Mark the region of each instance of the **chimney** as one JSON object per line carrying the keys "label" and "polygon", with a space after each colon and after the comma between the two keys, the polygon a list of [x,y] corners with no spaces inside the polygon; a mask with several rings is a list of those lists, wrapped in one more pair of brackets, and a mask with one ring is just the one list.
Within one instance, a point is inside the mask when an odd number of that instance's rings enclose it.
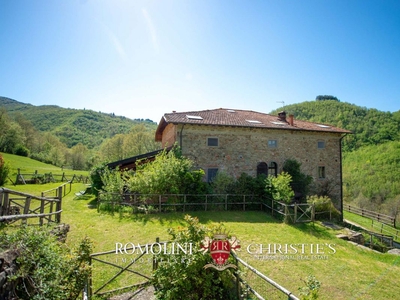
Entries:
{"label": "chimney", "polygon": [[294,115],[293,114],[289,114],[289,124],[290,126],[294,126]]}
{"label": "chimney", "polygon": [[278,117],[281,121],[285,121],[286,123],[286,112],[284,111],[282,111],[278,113]]}

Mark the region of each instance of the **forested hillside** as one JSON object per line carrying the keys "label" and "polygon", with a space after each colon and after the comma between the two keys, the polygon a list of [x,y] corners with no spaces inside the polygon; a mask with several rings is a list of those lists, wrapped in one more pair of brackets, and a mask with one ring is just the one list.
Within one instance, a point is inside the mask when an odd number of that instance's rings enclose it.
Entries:
{"label": "forested hillside", "polygon": [[[296,119],[328,124],[350,130],[354,133],[343,138],[343,179],[344,201],[351,204],[395,216],[400,212],[400,110],[393,113],[380,111],[376,109],[369,109],[336,100],[322,100],[318,100],[284,106],[286,112],[294,115]],[[271,112],[275,115],[279,110]]]}
{"label": "forested hillside", "polygon": [[372,146],[366,146],[356,151],[344,153],[343,164],[344,199],[352,204],[368,209],[385,211],[395,216],[400,209],[400,141],[394,141]]}
{"label": "forested hillside", "polygon": [[0,97],[0,151],[15,154],[26,156],[59,166],[64,165],[70,166],[75,169],[87,169],[100,162],[117,160],[159,149],[160,145],[153,140],[157,124],[149,120],[138,119],[134,120],[112,114],[107,114],[90,110],[67,109],[52,105],[38,106],[23,103],[4,97]]}
{"label": "forested hillside", "polygon": [[11,117],[16,117],[20,115],[32,124],[35,129],[42,132],[50,132],[60,139],[69,148],[81,143],[90,149],[100,145],[106,138],[110,138],[117,134],[121,134],[128,133],[131,128],[135,125],[142,124],[147,128],[155,131],[157,124],[148,119],[134,120],[125,117],[88,110],[84,110],[64,108],[52,105],[34,106],[30,104],[25,104],[9,98],[0,97],[0,107],[5,108]]}
{"label": "forested hillside", "polygon": [[[351,151],[367,145],[375,145],[390,141],[400,141],[400,110],[394,113],[388,112],[383,112],[376,109],[370,109],[343,102],[332,100],[327,100],[323,101],[311,101],[303,102],[298,104],[288,105],[284,107],[285,111],[289,114],[293,114],[296,119],[328,124],[349,130],[354,133],[344,138],[343,151]],[[271,112],[275,115],[279,110]]]}

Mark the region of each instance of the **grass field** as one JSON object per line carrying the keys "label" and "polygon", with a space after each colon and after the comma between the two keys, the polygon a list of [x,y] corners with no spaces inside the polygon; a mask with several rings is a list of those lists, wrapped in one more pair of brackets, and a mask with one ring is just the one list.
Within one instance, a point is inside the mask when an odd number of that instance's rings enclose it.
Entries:
{"label": "grass field", "polygon": [[10,172],[9,177],[11,180],[15,181],[19,168],[21,174],[34,174],[36,170],[38,174],[51,173],[57,175],[62,175],[64,172],[66,176],[80,175],[87,176],[89,172],[85,171],[81,171],[62,168],[47,164],[25,157],[10,154],[6,153],[0,153],[3,157],[5,161],[9,164],[10,168]]}
{"label": "grass field", "polygon": [[[298,295],[298,288],[305,285],[303,281],[310,274],[315,276],[321,282],[320,299],[398,299],[400,292],[398,277],[400,273],[400,256],[379,253],[353,245],[335,237],[341,231],[327,228],[318,223],[287,225],[273,218],[264,212],[252,211],[233,211],[219,212],[194,212],[190,214],[199,218],[200,222],[204,224],[210,224],[223,223],[227,230],[240,239],[242,248],[238,255],[246,261],[272,279]],[[100,252],[115,249],[115,243],[131,243],[140,244],[153,243],[158,236],[162,240],[169,240],[167,229],[185,225],[183,219],[184,215],[180,213],[144,214],[137,214],[120,218],[118,214],[97,213],[93,195],[85,195],[76,198],[75,193],[83,189],[84,184],[75,183],[71,192],[63,200],[62,222],[68,223],[71,227],[67,242],[72,245],[85,236],[89,237],[93,242],[94,252]],[[248,253],[247,248],[254,244],[273,247],[277,245],[306,245],[306,254],[310,254],[310,245],[317,245],[325,251],[326,257],[312,259],[312,255],[296,256],[272,260],[268,257],[256,257]],[[5,186],[11,189],[37,194],[55,185]],[[94,281],[95,285],[109,276],[109,269],[97,266]],[[335,253],[330,253],[328,245],[335,249]],[[109,259],[115,260],[115,254],[110,254]]]}

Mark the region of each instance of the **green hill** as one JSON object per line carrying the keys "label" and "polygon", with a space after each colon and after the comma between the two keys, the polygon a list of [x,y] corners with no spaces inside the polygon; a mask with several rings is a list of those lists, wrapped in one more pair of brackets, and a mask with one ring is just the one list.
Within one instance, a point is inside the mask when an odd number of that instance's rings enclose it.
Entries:
{"label": "green hill", "polygon": [[[324,100],[322,101],[310,101],[284,106],[287,113],[294,115],[296,119],[328,124],[350,130],[354,133],[343,138],[343,177],[344,201],[369,209],[396,216],[400,210],[400,110],[394,113],[378,111],[335,100]],[[279,110],[271,112],[275,115]]]}
{"label": "green hill", "polygon": [[53,105],[36,106],[19,102],[10,98],[0,97],[0,107],[4,108],[11,117],[15,117],[21,115],[32,124],[35,129],[39,131],[52,133],[70,148],[80,143],[86,146],[90,149],[100,145],[105,139],[110,138],[118,134],[126,134],[134,125],[143,124],[150,130],[155,131],[157,124],[150,120],[137,119],[133,120],[122,116],[116,116],[113,114],[109,114],[87,110],[64,108]]}
{"label": "green hill", "polygon": [[[370,109],[343,102],[332,100],[327,100],[323,101],[309,101],[296,104],[288,105],[284,107],[287,113],[293,114],[296,119],[328,124],[349,130],[354,133],[344,138],[343,151],[351,151],[367,145],[377,145],[389,141],[400,141],[400,110],[394,113],[388,112],[383,112],[376,109]],[[275,114],[280,110],[276,110],[271,113]]]}

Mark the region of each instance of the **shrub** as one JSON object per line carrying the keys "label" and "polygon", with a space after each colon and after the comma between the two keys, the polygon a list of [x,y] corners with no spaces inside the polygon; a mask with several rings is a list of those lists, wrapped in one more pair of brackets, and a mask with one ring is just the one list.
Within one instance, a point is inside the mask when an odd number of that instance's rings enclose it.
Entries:
{"label": "shrub", "polygon": [[226,194],[231,192],[235,184],[235,178],[227,173],[223,171],[219,171],[213,179],[211,183],[211,186],[214,194]]}
{"label": "shrub", "polygon": [[[211,261],[211,256],[208,254],[204,254],[194,246],[192,254],[186,254],[182,251],[178,254],[173,255],[173,260],[170,255],[162,254],[157,255],[159,265],[154,274],[153,279],[156,290],[156,295],[158,299],[170,300],[179,299],[231,299],[230,292],[233,275],[232,269],[227,269],[223,271],[218,271],[212,268],[205,269],[204,266]],[[205,237],[212,233],[212,229],[200,224],[198,219],[187,215],[185,219],[187,227],[176,230],[172,229],[167,230],[172,237],[171,241],[182,245],[185,243],[192,243],[198,247]]]}
{"label": "shrub", "polygon": [[325,196],[320,196],[315,195],[311,196],[307,196],[307,203],[314,204],[315,210],[315,218],[318,219],[327,219],[334,218],[336,219],[340,217],[340,213],[335,207],[332,201],[329,197]]}
{"label": "shrub", "polygon": [[29,155],[29,149],[26,147],[22,145],[18,145],[15,150],[15,154],[19,156],[21,156],[28,157]]}
{"label": "shrub", "polygon": [[292,181],[291,184],[293,190],[303,198],[308,194],[310,185],[312,182],[312,177],[301,172],[301,163],[293,159],[289,159],[284,162],[283,167],[283,171],[289,173],[291,176]]}
{"label": "shrub", "polygon": [[0,155],[0,186],[2,186],[6,183],[7,179],[10,169],[8,163],[5,162],[1,154]]}
{"label": "shrub", "polygon": [[266,191],[271,194],[274,200],[278,201],[282,201],[287,203],[291,202],[294,196],[294,193],[292,189],[290,184],[292,180],[291,175],[285,172],[281,172],[277,177],[272,176],[268,176],[266,180]]}
{"label": "shrub", "polygon": [[0,249],[13,249],[19,252],[17,263],[18,269],[17,273],[9,277],[15,287],[14,293],[16,298],[21,299],[77,299],[87,280],[90,275],[89,258],[91,251],[91,243],[87,238],[83,239],[76,249],[70,249],[64,244],[58,242],[54,236],[50,234],[48,229],[29,227],[22,227],[22,228],[9,234],[4,232],[0,233]]}
{"label": "shrub", "polygon": [[318,299],[318,295],[321,284],[316,278],[315,276],[311,275],[309,275],[305,281],[304,279],[305,286],[298,289],[302,300],[313,300]]}
{"label": "shrub", "polygon": [[128,189],[132,192],[137,192],[141,194],[180,194],[186,191],[186,184],[190,183],[192,188],[197,185],[204,186],[202,179],[203,174],[202,171],[193,171],[193,161],[182,156],[180,152],[179,147],[175,146],[172,150],[168,152],[165,150],[158,154],[155,158],[155,160],[144,164],[139,162],[136,165],[136,171],[134,176],[128,176],[126,182]]}

